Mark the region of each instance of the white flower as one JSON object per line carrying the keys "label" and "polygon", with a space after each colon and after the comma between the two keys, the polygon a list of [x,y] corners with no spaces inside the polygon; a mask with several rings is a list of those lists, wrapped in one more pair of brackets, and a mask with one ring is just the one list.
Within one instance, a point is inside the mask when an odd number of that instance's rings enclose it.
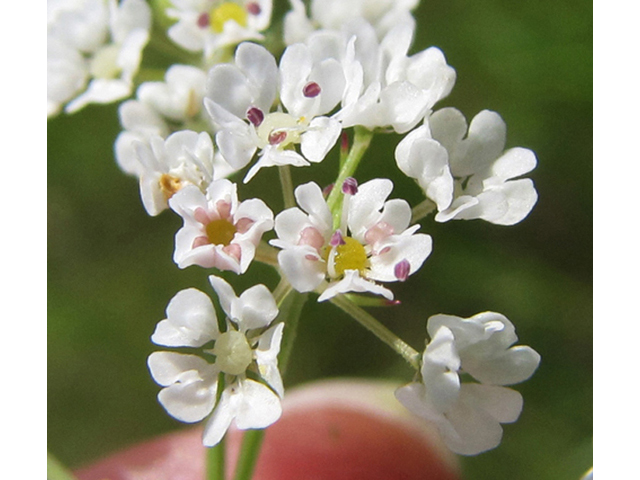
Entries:
{"label": "white flower", "polygon": [[[521,413],[523,401],[519,393],[503,386],[519,383],[529,378],[535,372],[540,360],[540,355],[528,346],[512,346],[517,340],[513,324],[503,315],[492,312],[485,312],[467,319],[446,315],[436,315],[429,318],[427,328],[431,341],[427,346],[423,356],[421,372],[421,382],[415,382],[396,390],[396,396],[403,405],[415,414],[434,423],[438,428],[445,442],[452,451],[465,455],[474,455],[496,447],[500,443],[502,436],[501,423],[511,423],[516,421]],[[463,372],[472,376],[478,383],[460,383],[460,376]]]}
{"label": "white flower", "polygon": [[[322,161],[337,140],[341,131],[340,123],[334,119],[326,116],[339,102],[345,85],[344,75],[338,60],[326,57],[324,49],[330,47],[319,40],[314,47],[298,44],[288,47],[282,56],[279,69],[272,54],[263,47],[252,43],[243,43],[238,46],[234,65],[215,65],[210,72],[205,105],[217,127],[216,141],[223,157],[233,168],[241,169],[250,162],[256,151],[260,148],[259,159],[247,173],[244,182],[248,182],[262,167],[278,165],[304,166]],[[272,111],[272,106],[278,97],[282,105]],[[299,143],[301,154],[292,148]]]}
{"label": "white flower", "polygon": [[272,0],[170,0],[174,8],[167,8],[167,16],[179,20],[168,31],[168,36],[181,47],[191,51],[204,51],[205,58],[211,58],[217,49],[228,46],[235,45],[245,40],[261,40],[265,37],[260,33],[268,28],[271,22]]}
{"label": "white flower", "polygon": [[194,185],[202,191],[213,179],[213,158],[214,154],[212,141],[207,133],[198,133],[191,131],[180,131],[169,135],[166,140],[159,136],[152,136],[148,143],[137,143],[136,148],[136,154],[139,163],[137,173],[140,179],[140,191],[143,204],[148,214],[154,216],[159,214],[168,207],[168,201],[174,194],[187,185]]}
{"label": "white flower", "polygon": [[[213,446],[219,443],[233,420],[239,429],[264,428],[276,421],[281,415],[280,399],[284,392],[277,361],[284,324],[280,323],[267,329],[279,312],[271,294],[264,285],[257,285],[247,290],[238,298],[230,285],[220,278],[211,275],[210,281],[227,316],[225,332],[220,332],[214,308],[208,296],[196,289],[181,290],[167,306],[167,318],[159,322],[152,337],[153,342],[161,346],[198,348],[199,355],[170,352],[154,352],[149,356],[148,365],[153,379],[163,387],[157,397],[169,414],[181,421],[191,423],[202,420],[213,412],[205,425],[203,440],[204,446]],[[224,375],[225,387],[216,406],[220,374]],[[266,383],[247,378],[246,371],[251,371]],[[213,348],[201,348],[212,342]]]}
{"label": "white flower", "polygon": [[[405,133],[417,125],[431,109],[435,103],[447,96],[452,89],[456,78],[455,71],[448,65],[442,52],[434,46],[407,57],[414,33],[413,25],[402,23],[392,28],[379,42],[373,27],[362,19],[356,19],[343,26],[340,59],[348,82],[341,103],[341,109],[334,116],[346,127],[360,125],[370,129],[391,127],[398,133]],[[319,32],[310,39],[317,35],[325,37],[330,34]]]}
{"label": "white flower", "polygon": [[[48,91],[48,115],[56,114],[65,103],[69,102],[64,109],[69,113],[75,112],[90,103],[109,103],[128,96],[133,88],[133,78],[139,67],[142,50],[148,41],[151,22],[151,10],[144,0],[124,0],[119,4],[114,0],[110,0],[108,4],[101,0],[65,0],[51,3],[48,13],[48,70],[49,74]],[[85,91],[86,81],[91,79]]]}
{"label": "white flower", "polygon": [[419,269],[431,251],[431,237],[425,234],[415,234],[419,226],[408,227],[412,211],[407,202],[400,199],[386,200],[394,186],[389,179],[374,179],[358,187],[354,195],[346,194],[341,228],[333,230],[332,215],[318,185],[312,182],[299,186],[294,192],[300,208],[290,208],[280,213],[275,220],[275,230],[278,238],[269,243],[282,249],[278,256],[278,262],[288,280],[297,291],[304,292],[316,290],[326,278],[330,283],[317,300],[324,301],[340,293],[353,292],[369,292],[393,299],[393,292],[375,282],[402,281]]}
{"label": "white flower", "polygon": [[197,265],[207,268],[215,267],[221,270],[230,270],[238,274],[245,272],[255,256],[255,249],[265,231],[273,229],[273,213],[261,199],[252,199],[238,202],[236,185],[228,180],[223,179],[212,182],[207,188],[205,196],[196,186],[187,186],[175,194],[169,201],[170,207],[184,219],[184,225],[177,233],[174,260],[181,269],[191,265]]}
{"label": "white flower", "polygon": [[318,28],[325,30],[340,30],[344,24],[356,18],[363,18],[375,27],[378,38],[382,38],[390,29],[399,24],[411,25],[415,22],[410,12],[418,5],[418,0],[312,0],[310,8],[310,19],[307,15],[304,3],[300,0],[290,0],[292,10],[286,14],[284,21],[284,38],[287,45],[305,41]]}
{"label": "white flower", "polygon": [[401,141],[396,150],[396,160],[399,167],[405,174],[415,179],[425,192],[427,197],[437,205],[436,221],[442,222],[454,219],[482,219],[498,225],[512,225],[521,221],[529,214],[537,200],[537,193],[531,179],[516,179],[534,169],[537,162],[535,154],[530,150],[518,147],[504,151],[506,140],[506,125],[497,113],[485,110],[475,116],[468,128],[464,116],[455,108],[444,108],[432,114],[424,125],[413,131]]}

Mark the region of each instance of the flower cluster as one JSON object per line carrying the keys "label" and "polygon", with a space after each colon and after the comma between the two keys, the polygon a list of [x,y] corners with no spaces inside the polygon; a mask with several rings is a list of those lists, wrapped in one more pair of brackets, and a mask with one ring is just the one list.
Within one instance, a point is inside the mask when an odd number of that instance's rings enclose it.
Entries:
{"label": "flower cluster", "polygon": [[[396,396],[411,411],[437,425],[450,449],[461,454],[477,454],[500,443],[502,423],[515,422],[523,406],[520,394],[503,386],[527,380],[538,366],[539,355],[529,347],[512,347],[516,339],[512,323],[498,313],[483,313],[466,320],[441,314],[430,318],[427,328],[431,341],[421,355],[391,333],[363,309],[362,305],[394,305],[391,283],[409,281],[432,253],[432,239],[419,224],[432,212],[437,223],[455,219],[481,219],[497,225],[513,225],[525,219],[538,199],[532,180],[520,177],[536,168],[535,153],[520,147],[506,149],[506,126],[499,114],[485,109],[468,124],[458,109],[436,107],[452,90],[457,76],[440,49],[431,47],[410,55],[416,24],[411,12],[418,0],[312,0],[308,12],[302,0],[291,0],[291,9],[284,18],[282,39],[273,33],[271,0],[170,0],[153,4],[159,43],[179,57],[164,73],[141,67],[142,50],[150,39],[152,10],[143,0],[49,0],[48,114],[71,113],[90,103],[109,103],[136,94],[119,105],[121,131],[115,142],[115,158],[123,172],[138,178],[142,205],[151,217],[168,210],[182,218],[183,226],[176,232],[173,259],[179,268],[197,267],[246,275],[255,259],[272,266],[282,279],[272,294],[264,284],[256,284],[237,297],[228,281],[214,275],[208,276],[227,319],[219,322],[209,296],[196,289],[181,290],[167,305],[167,318],[158,323],[151,340],[160,346],[194,350],[191,354],[172,351],[152,353],[147,362],[152,376],[162,388],[157,398],[171,416],[188,423],[207,419],[202,442],[209,447],[218,444],[233,421],[241,429],[262,429],[279,419],[284,388],[277,362],[281,343],[292,341],[296,312],[280,309],[289,295],[313,292],[319,302],[328,301],[347,312],[400,354],[421,374],[419,380],[399,389]],[[413,207],[403,198],[389,198],[395,183],[386,177],[356,181],[356,168],[371,155],[367,150],[376,134],[399,137],[394,159],[400,173],[414,179],[427,198]],[[284,207],[268,205],[266,198],[243,198],[241,187],[274,166],[281,179]],[[333,184],[295,183],[291,167],[318,169],[320,163],[337,171]],[[139,69],[155,80],[134,83]],[[461,384],[460,373],[467,373],[477,382]]]}

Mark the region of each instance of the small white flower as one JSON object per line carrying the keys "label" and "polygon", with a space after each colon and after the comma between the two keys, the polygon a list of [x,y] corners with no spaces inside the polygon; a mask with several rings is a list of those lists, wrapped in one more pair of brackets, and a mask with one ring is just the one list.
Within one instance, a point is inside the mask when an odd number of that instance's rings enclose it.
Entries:
{"label": "small white flower", "polygon": [[184,225],[177,233],[174,260],[181,269],[191,265],[197,265],[207,268],[215,267],[221,270],[229,270],[238,274],[246,272],[255,255],[255,249],[263,234],[273,228],[273,213],[261,199],[252,199],[238,202],[236,185],[228,180],[223,179],[212,182],[207,188],[205,196],[196,186],[187,186],[175,194],[169,201],[170,207],[184,219]]}
{"label": "small white flower", "polygon": [[[259,149],[259,160],[252,166],[244,180],[246,184],[262,167],[278,165],[304,166],[322,161],[339,137],[341,126],[337,120],[326,116],[339,102],[345,85],[345,78],[340,64],[335,58],[324,58],[322,40],[318,40],[317,49],[300,44],[288,47],[282,56],[279,69],[272,54],[263,47],[252,43],[243,43],[238,46],[234,65],[216,65],[210,71],[205,105],[214,123],[219,129],[216,140],[222,155],[233,168],[240,169],[248,164]],[[281,105],[271,110],[276,98],[280,99]],[[301,154],[293,149],[299,143]]]}
{"label": "small white flower", "polygon": [[346,194],[341,228],[334,230],[331,213],[319,186],[312,182],[299,186],[294,192],[300,208],[290,208],[280,213],[275,220],[275,230],[278,238],[269,243],[283,250],[278,255],[278,261],[284,274],[295,289],[304,292],[316,290],[326,278],[330,283],[317,300],[324,301],[340,293],[353,292],[369,292],[393,299],[393,292],[375,282],[402,281],[419,269],[432,250],[431,236],[416,233],[418,225],[409,227],[411,210],[407,202],[400,199],[386,200],[394,186],[389,179],[374,179],[358,187],[356,194]]}
{"label": "small white flower", "polygon": [[[133,78],[139,68],[142,50],[148,41],[151,22],[151,10],[144,0],[124,0],[119,4],[114,0],[110,0],[108,4],[101,0],[55,1],[48,10],[48,70],[49,74],[48,91],[48,114],[53,115],[68,101],[65,110],[69,113],[75,112],[90,103],[109,103],[128,96],[133,88]],[[90,79],[89,84],[84,92],[86,81]]]}
{"label": "small white flower", "polygon": [[173,133],[165,140],[159,136],[152,136],[147,143],[137,143],[135,151],[138,162],[135,172],[140,177],[140,191],[143,204],[148,214],[153,216],[157,215],[167,208],[169,199],[182,188],[188,185],[194,185],[202,191],[213,179],[213,161],[214,153],[212,140],[207,133],[198,133],[186,130]]}
{"label": "small white flower", "polygon": [[396,150],[396,160],[399,167],[405,174],[415,179],[425,192],[426,196],[438,206],[436,221],[443,222],[453,219],[482,219],[498,225],[513,225],[524,219],[531,211],[537,200],[537,194],[532,180],[517,178],[534,169],[537,162],[535,154],[530,150],[518,147],[505,150],[506,138],[506,125],[497,113],[485,110],[475,116],[468,128],[464,116],[455,108],[444,108],[432,114],[424,125],[413,131],[401,141]]}
{"label": "small white flower", "polygon": [[414,21],[411,11],[417,6],[419,0],[312,0],[310,7],[310,19],[307,15],[304,3],[300,0],[290,0],[292,10],[286,14],[284,21],[284,38],[287,45],[305,41],[316,29],[331,30],[340,30],[344,24],[356,18],[363,18],[375,27],[378,38],[382,38],[390,29],[399,24],[413,25]]}
{"label": "small white flower", "polygon": [[[281,377],[276,363],[282,337],[283,323],[267,328],[279,313],[272,295],[264,285],[256,285],[237,297],[230,285],[221,278],[210,276],[210,281],[218,296],[222,307],[227,316],[225,332],[220,332],[214,308],[208,296],[196,289],[181,290],[167,306],[167,318],[158,323],[151,340],[158,345],[173,347],[188,347],[200,349],[198,355],[169,352],[153,352],[148,359],[148,365],[153,379],[163,387],[157,397],[169,414],[181,421],[191,423],[202,420],[213,412],[205,425],[203,440],[204,446],[214,446],[220,441],[233,420],[239,429],[264,428],[275,422],[281,415],[280,399],[284,393]],[[224,375],[225,387],[216,406],[220,374]],[[247,370],[258,376],[267,384],[247,378]],[[212,348],[205,348],[210,342],[214,342]]]}
{"label": "small white flower", "polygon": [[167,16],[179,20],[168,31],[168,36],[181,47],[194,52],[204,51],[205,58],[209,59],[214,55],[216,50],[225,47],[235,45],[245,40],[260,40],[264,38],[261,32],[267,29],[271,23],[272,0],[170,0],[174,8],[167,8]]}
{"label": "small white flower", "polygon": [[[501,423],[511,423],[517,420],[522,410],[523,400],[519,393],[503,386],[519,383],[529,378],[535,372],[540,360],[540,355],[528,346],[512,346],[517,340],[513,324],[503,315],[492,312],[485,312],[467,319],[446,315],[436,315],[429,318],[427,328],[431,341],[427,346],[422,359],[421,380],[400,388],[396,392],[396,396],[403,405],[418,416],[435,423],[448,447],[454,452],[465,455],[474,455],[496,447],[500,443],[502,436]],[[460,376],[463,372],[472,376],[478,383],[461,383]]]}

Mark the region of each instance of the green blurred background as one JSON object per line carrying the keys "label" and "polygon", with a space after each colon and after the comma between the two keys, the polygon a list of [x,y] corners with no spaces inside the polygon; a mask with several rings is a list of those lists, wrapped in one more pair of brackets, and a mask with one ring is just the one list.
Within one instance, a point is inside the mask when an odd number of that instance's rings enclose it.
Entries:
{"label": "green blurred background", "polygon": [[[392,286],[401,305],[371,312],[417,349],[423,348],[426,318],[439,312],[468,316],[488,309],[506,314],[515,324],[522,343],[533,346],[542,356],[541,367],[531,380],[515,388],[524,394],[525,406],[519,423],[506,426],[502,446],[477,457],[461,458],[466,479],[577,479],[592,463],[592,3],[575,0],[520,2],[509,0],[424,0],[416,13],[419,22],[414,51],[433,45],[440,47],[459,75],[453,93],[438,106],[455,106],[470,118],[484,108],[498,111],[509,125],[508,146],[525,146],[537,152],[539,165],[532,175],[541,198],[529,218],[514,227],[498,227],[479,221],[423,222],[424,230],[434,238],[434,253],[408,283]],[[155,399],[158,389],[146,370],[146,357],[154,348],[149,339],[169,300],[178,290],[193,286],[209,292],[205,271],[195,266],[181,271],[172,263],[173,237],[182,221],[168,212],[154,219],[146,215],[140,202],[136,180],[118,171],[111,149],[119,128],[116,106],[88,108],[73,116],[61,116],[48,122],[48,445],[53,454],[74,468],[128,444],[184,426],[166,415]],[[412,375],[399,358],[362,328],[332,306],[310,302],[305,306],[286,384],[290,387],[314,379],[343,376],[392,378],[403,384]],[[361,182],[384,175],[395,180],[394,196],[403,196],[413,205],[422,198],[416,185],[399,174],[392,157],[399,135],[378,136],[357,175]],[[278,181],[276,170],[266,169],[242,193],[243,198],[262,195],[274,210],[281,208],[281,199],[270,185]],[[239,292],[257,280],[273,288],[277,279],[269,268],[254,263],[245,277],[227,276]],[[324,164],[318,167],[293,170],[295,182],[329,183],[334,170]]]}

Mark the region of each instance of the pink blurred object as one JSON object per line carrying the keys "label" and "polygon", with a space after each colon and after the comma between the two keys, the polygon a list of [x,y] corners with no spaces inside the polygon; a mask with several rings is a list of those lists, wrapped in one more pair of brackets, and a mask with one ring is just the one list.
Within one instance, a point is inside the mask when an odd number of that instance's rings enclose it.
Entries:
{"label": "pink blurred object", "polygon": [[[394,398],[395,383],[349,379],[317,382],[287,391],[282,418],[267,430],[253,480],[460,480],[456,457],[443,446],[434,430],[420,420],[410,415]],[[204,480],[205,450],[201,443],[201,428],[191,428],[180,432],[169,434],[124,450],[94,464],[75,472],[80,480]],[[227,437],[227,477],[231,479],[243,432],[232,429]]]}

